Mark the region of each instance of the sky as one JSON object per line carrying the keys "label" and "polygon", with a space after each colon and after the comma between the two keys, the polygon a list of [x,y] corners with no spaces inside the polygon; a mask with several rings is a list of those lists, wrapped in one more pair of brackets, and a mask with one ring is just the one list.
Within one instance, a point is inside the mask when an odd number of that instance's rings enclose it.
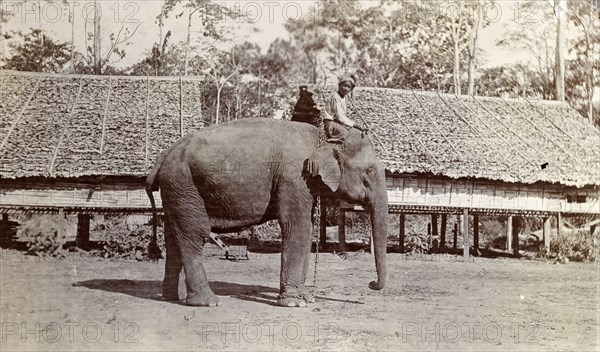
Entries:
{"label": "sky", "polygon": [[[23,4],[19,1],[2,1],[3,10],[13,14],[6,26],[8,30],[21,30],[27,32],[31,28],[40,28],[51,33],[51,37],[63,41],[71,41],[71,27],[68,14],[73,13],[75,20],[75,38],[76,50],[83,52],[86,45],[85,26],[87,21],[87,32],[92,31],[93,10],[94,2],[85,0],[63,2],[29,1]],[[138,28],[129,45],[125,49],[127,53],[126,57],[114,66],[125,67],[142,59],[159,37],[159,30],[156,19],[162,5],[162,0],[138,1],[112,0],[98,0],[102,14],[102,31],[104,36],[112,32],[117,33],[122,25],[131,30]],[[292,21],[304,14],[313,13],[318,2],[314,0],[285,1],[263,0],[226,0],[220,2],[229,7],[240,10],[247,15],[256,29],[252,29],[239,23],[236,24],[236,40],[248,39],[260,45],[264,53],[273,39],[289,37],[284,28],[285,21]],[[492,24],[481,31],[480,47],[488,54],[485,66],[496,66],[514,63],[528,59],[526,54],[515,50],[497,47],[495,43],[501,36],[507,26],[511,26],[523,13],[518,14],[519,1],[497,1],[497,7],[487,8],[485,13],[489,18],[494,20]],[[176,11],[165,21],[164,32],[171,29],[173,42],[184,41],[187,27],[187,14],[180,18],[175,18],[175,14],[182,11]],[[363,3],[368,6],[378,2],[377,0],[367,0]],[[196,17],[191,27],[194,32],[194,22],[200,23]],[[108,42],[103,42],[103,48],[108,48]],[[41,7],[35,8],[39,2]],[[6,52],[7,46],[3,43]]]}

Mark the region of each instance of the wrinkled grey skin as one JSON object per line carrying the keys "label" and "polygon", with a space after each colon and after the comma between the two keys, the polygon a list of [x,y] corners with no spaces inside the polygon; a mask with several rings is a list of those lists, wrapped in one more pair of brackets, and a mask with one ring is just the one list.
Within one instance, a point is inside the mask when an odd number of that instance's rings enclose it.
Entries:
{"label": "wrinkled grey skin", "polygon": [[378,290],[384,287],[386,280],[386,252],[388,204],[383,164],[377,159],[370,140],[358,130],[351,130],[345,142],[336,150],[333,145],[318,146],[318,128],[305,123],[268,119],[244,119],[204,129],[183,137],[161,155],[147,179],[147,190],[153,204],[152,192],[160,188],[165,216],[166,265],[163,286],[163,297],[168,300],[178,300],[178,279],[181,268],[185,270],[187,294],[186,304],[197,306],[215,306],[220,302],[209,286],[201,259],[202,249],[210,231],[217,233],[235,232],[273,219],[278,219],[282,233],[282,246],[279,306],[303,306],[314,300],[304,285],[307,274],[312,238],[312,211],[316,194],[339,198],[364,206],[371,216],[375,253],[375,261],[378,278],[369,284],[370,289]]}

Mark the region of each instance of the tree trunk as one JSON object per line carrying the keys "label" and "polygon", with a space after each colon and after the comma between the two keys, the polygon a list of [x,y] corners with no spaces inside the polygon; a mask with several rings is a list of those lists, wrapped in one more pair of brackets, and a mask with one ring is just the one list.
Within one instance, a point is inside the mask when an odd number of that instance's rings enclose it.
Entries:
{"label": "tree trunk", "polygon": [[220,100],[222,86],[217,85],[217,95],[216,106],[215,121],[215,125],[218,125],[219,123],[220,102]]}
{"label": "tree trunk", "polygon": [[565,63],[566,41],[565,35],[566,27],[566,0],[555,0],[556,10],[558,21],[556,41],[556,58],[555,67],[556,73],[555,77],[556,99],[560,101],[565,101]]}
{"label": "tree trunk", "polygon": [[454,65],[453,74],[455,89],[455,94],[459,96],[461,95],[460,69],[460,61],[459,63],[460,58],[459,45],[458,38],[457,36],[454,40]]}
{"label": "tree trunk", "polygon": [[71,28],[71,73],[75,72],[75,65],[74,61],[75,53],[75,46],[74,42],[75,34],[75,15],[72,10],[70,10]]}
{"label": "tree trunk", "polygon": [[586,89],[588,104],[588,121],[592,124],[594,123],[593,110],[594,83],[594,72],[593,61],[592,63],[593,58],[591,53],[589,32],[585,29],[586,43],[586,58],[588,69],[588,75],[587,80]]}
{"label": "tree trunk", "polygon": [[93,57],[94,63],[94,74],[100,75],[102,70],[101,63],[101,56],[102,58],[101,49],[101,38],[100,15],[100,11],[98,11],[98,6],[96,1],[94,1],[94,38],[93,51],[94,59]]}
{"label": "tree trunk", "polygon": [[189,11],[188,22],[186,40],[184,56],[184,76],[188,76],[189,55],[189,51],[191,32],[191,22],[193,11],[192,13],[191,8]]}
{"label": "tree trunk", "polygon": [[[5,58],[4,38],[3,29],[4,31],[3,20],[4,13],[3,10],[3,0],[0,0],[0,58]],[[1,64],[0,68],[2,68]]]}
{"label": "tree trunk", "polygon": [[467,95],[470,96],[474,95],[475,72],[476,50],[477,52],[479,30],[480,30],[482,19],[483,14],[482,9],[482,4],[478,3],[474,6],[476,6],[475,21],[474,26],[471,31],[471,34],[469,44],[469,50],[468,73],[468,90]]}

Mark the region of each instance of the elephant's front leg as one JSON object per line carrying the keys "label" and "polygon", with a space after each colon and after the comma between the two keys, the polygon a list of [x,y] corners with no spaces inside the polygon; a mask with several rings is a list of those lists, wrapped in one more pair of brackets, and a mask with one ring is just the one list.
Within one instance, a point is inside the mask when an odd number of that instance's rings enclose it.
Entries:
{"label": "elephant's front leg", "polygon": [[[286,204],[280,205],[280,212],[279,221],[282,233],[282,246],[280,288],[280,293],[278,299],[278,305],[292,307],[301,307],[306,306],[306,303],[313,302],[314,298],[305,286],[305,282],[307,274],[307,264],[310,251],[312,230],[311,211],[312,200],[307,198],[306,204]],[[297,196],[286,199],[292,199],[297,198]]]}

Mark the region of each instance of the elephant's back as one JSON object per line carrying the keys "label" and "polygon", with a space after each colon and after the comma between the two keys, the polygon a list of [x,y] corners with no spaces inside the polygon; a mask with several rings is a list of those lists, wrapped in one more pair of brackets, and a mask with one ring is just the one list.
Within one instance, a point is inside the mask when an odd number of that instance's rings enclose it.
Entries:
{"label": "elephant's back", "polygon": [[[264,148],[273,147],[280,148],[288,144],[296,144],[298,143],[314,145],[318,144],[318,130],[315,126],[305,123],[283,120],[278,120],[266,118],[249,118],[229,122],[207,128],[194,132],[191,139],[195,143],[203,146],[207,148],[218,146],[224,150],[250,147],[257,152],[265,152]],[[257,144],[256,148],[251,146]]]}

